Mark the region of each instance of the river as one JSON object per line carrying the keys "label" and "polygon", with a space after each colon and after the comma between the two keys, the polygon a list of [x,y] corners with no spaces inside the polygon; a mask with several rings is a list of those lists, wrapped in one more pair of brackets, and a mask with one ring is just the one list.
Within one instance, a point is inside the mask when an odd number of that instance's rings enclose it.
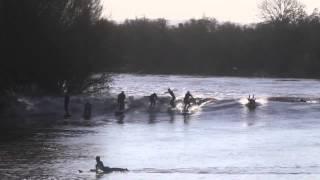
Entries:
{"label": "river", "polygon": [[[1,179],[98,179],[136,180],[202,179],[259,180],[301,180],[320,179],[320,81],[307,79],[236,78],[224,77],[115,74],[109,89],[94,97],[71,97],[71,112],[73,116],[67,120],[63,120],[63,99],[50,97],[34,98],[20,98],[24,102],[28,102],[30,112],[26,114],[25,128],[10,131],[7,138],[0,138],[0,171]],[[88,171],[94,168],[96,155],[100,156],[106,166],[129,168],[129,173],[114,173],[101,175]],[[115,97],[121,91],[125,91],[127,98],[127,111],[123,117],[115,116]],[[187,90],[202,103],[191,107],[190,113],[186,115],[182,113],[182,99]],[[90,101],[93,108],[93,118],[88,121],[81,119],[81,111],[85,101]],[[177,95],[177,108],[168,110],[169,96],[165,91],[170,87]],[[149,110],[147,96],[154,92],[158,94],[159,101],[155,109]],[[252,111],[245,106],[248,94],[254,94],[259,105]]]}

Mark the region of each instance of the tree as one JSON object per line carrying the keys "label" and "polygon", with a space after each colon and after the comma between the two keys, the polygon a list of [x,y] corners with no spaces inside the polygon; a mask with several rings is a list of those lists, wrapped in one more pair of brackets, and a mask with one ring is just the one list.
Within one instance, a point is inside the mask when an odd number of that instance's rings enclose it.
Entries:
{"label": "tree", "polygon": [[320,22],[320,13],[318,9],[316,8],[314,9],[312,14],[308,16],[307,20],[309,20],[309,22],[318,23]]}
{"label": "tree", "polygon": [[304,18],[306,16],[305,7],[304,5],[297,0],[263,0],[259,6],[260,11],[261,9],[261,14],[262,18],[268,22],[273,23],[286,23],[284,24],[292,23],[296,23],[300,20]]}
{"label": "tree", "polygon": [[100,46],[99,41],[95,34],[97,26],[96,25],[100,18],[102,7],[100,0],[58,0],[54,1],[50,0],[0,0],[0,22],[2,27],[0,31],[1,45],[4,45],[6,50],[1,53],[0,72],[0,90],[23,91],[34,85],[45,92],[52,93],[59,93],[64,82],[67,82],[71,91],[80,92],[85,87],[93,82],[91,78],[93,74],[97,73],[94,68],[100,65],[96,61],[95,57]]}

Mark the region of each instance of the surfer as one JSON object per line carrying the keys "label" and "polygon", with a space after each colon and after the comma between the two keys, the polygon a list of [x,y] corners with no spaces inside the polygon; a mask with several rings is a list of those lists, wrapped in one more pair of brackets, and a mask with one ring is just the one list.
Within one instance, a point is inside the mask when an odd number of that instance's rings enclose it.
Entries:
{"label": "surfer", "polygon": [[84,119],[88,120],[89,119],[91,118],[92,105],[88,102],[86,104],[85,102],[84,109],[84,114],[83,115]]}
{"label": "surfer", "polygon": [[171,97],[170,104],[174,109],[175,106],[175,99],[176,99],[175,95],[171,89],[169,87],[168,89],[168,93],[169,93]]}
{"label": "surfer", "polygon": [[256,100],[253,94],[251,98],[251,96],[250,94],[248,98],[247,98],[250,104],[251,103],[255,103],[255,99]]}
{"label": "surfer", "polygon": [[68,91],[66,91],[64,98],[64,103],[65,117],[69,117],[70,116],[69,112],[69,108],[70,96]]}
{"label": "surfer", "polygon": [[256,106],[256,100],[253,94],[252,97],[250,94],[249,97],[247,98],[248,100],[248,104],[246,105],[250,108],[255,108]]}
{"label": "surfer", "polygon": [[307,102],[307,100],[306,100],[302,98],[301,97],[300,102]]}
{"label": "surfer", "polygon": [[112,168],[105,166],[104,165],[102,161],[100,160],[100,156],[96,156],[96,169],[95,167],[96,173],[100,170],[104,172],[105,173],[110,173],[116,171],[121,172],[125,172],[129,170],[125,168]]}
{"label": "surfer", "polygon": [[150,107],[154,107],[156,104],[156,102],[157,98],[158,98],[156,93],[154,93],[150,95],[149,99],[150,103]]}
{"label": "surfer", "polygon": [[125,109],[125,99],[126,97],[124,91],[122,91],[118,96],[118,97],[117,101],[119,106],[119,110],[122,111]]}
{"label": "surfer", "polygon": [[185,93],[184,102],[184,110],[187,111],[188,111],[188,110],[191,105],[191,101],[193,98],[193,97],[189,91],[187,91],[186,95]]}

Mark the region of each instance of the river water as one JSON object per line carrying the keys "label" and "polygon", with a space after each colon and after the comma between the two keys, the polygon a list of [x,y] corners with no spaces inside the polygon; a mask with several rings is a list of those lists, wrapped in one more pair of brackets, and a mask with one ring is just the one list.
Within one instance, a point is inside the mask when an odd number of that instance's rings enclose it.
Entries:
{"label": "river water", "polygon": [[[164,180],[168,179],[265,180],[275,179],[279,180],[301,180],[320,179],[320,84],[319,80],[295,79],[234,78],[225,77],[147,75],[113,74],[113,82],[110,89],[94,97],[71,97],[71,112],[73,116],[67,120],[63,120],[63,99],[50,97],[34,98],[21,98],[22,102],[27,102],[30,112],[26,114],[25,127],[10,131],[0,142],[0,171],[1,179],[88,179],[147,180],[154,179]],[[102,160],[107,166],[128,168],[130,172],[99,175],[88,171],[94,168],[96,155],[100,155]],[[115,97],[122,89],[127,95],[127,111],[124,116],[115,116]],[[191,107],[189,114],[183,115],[181,98],[188,89],[201,103]],[[90,101],[93,106],[93,118],[88,121],[81,119],[81,109],[85,101]],[[173,89],[177,97],[177,109],[168,109],[169,95],[165,93],[168,87]],[[245,106],[248,94],[255,94],[259,106],[252,111]],[[154,92],[158,93],[159,101],[155,109],[149,110],[147,96]]]}

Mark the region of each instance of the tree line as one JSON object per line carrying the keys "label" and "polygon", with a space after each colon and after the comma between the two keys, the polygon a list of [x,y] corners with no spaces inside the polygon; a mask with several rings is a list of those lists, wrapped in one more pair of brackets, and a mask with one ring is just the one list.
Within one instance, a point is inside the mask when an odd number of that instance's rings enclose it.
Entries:
{"label": "tree line", "polygon": [[62,88],[66,85],[72,91],[79,91],[92,81],[90,77],[97,70],[101,70],[100,67],[104,66],[106,62],[96,60],[99,55],[103,52],[105,47],[101,45],[103,41],[98,22],[100,20],[102,7],[99,0],[0,0],[1,45],[0,84],[0,92],[20,92],[29,91],[33,88],[41,89],[44,93],[60,93]]}
{"label": "tree line", "polygon": [[[122,23],[117,23],[101,17],[102,6],[99,0],[0,0],[0,36],[1,40],[0,83],[0,93],[25,91],[35,88],[40,89],[44,92],[57,94],[65,87],[76,93],[98,84],[105,85],[110,80],[103,72],[163,73],[172,74],[199,74],[245,76],[269,76],[318,78],[320,65],[320,13],[316,8],[312,14],[307,14],[303,5],[296,0],[264,0],[259,6],[264,21],[260,23],[245,25],[228,22],[219,22],[213,18],[192,19],[175,25],[170,25],[166,19],[158,19],[154,20],[143,18],[128,20]],[[101,76],[93,76],[99,72]]]}
{"label": "tree line", "polygon": [[285,77],[299,77],[316,78],[320,77],[320,45],[320,13],[316,8],[311,14],[307,14],[303,5],[295,0],[265,0],[259,6],[264,21],[256,24],[244,25],[228,22],[219,22],[213,18],[192,19],[177,25],[169,25],[168,21],[164,19],[151,20],[146,18],[142,18],[133,20],[126,20],[123,24],[118,24],[110,22],[115,28],[120,38],[120,43],[121,53],[118,57],[121,65],[117,70],[124,72],[158,73],[227,75],[236,76]]}

